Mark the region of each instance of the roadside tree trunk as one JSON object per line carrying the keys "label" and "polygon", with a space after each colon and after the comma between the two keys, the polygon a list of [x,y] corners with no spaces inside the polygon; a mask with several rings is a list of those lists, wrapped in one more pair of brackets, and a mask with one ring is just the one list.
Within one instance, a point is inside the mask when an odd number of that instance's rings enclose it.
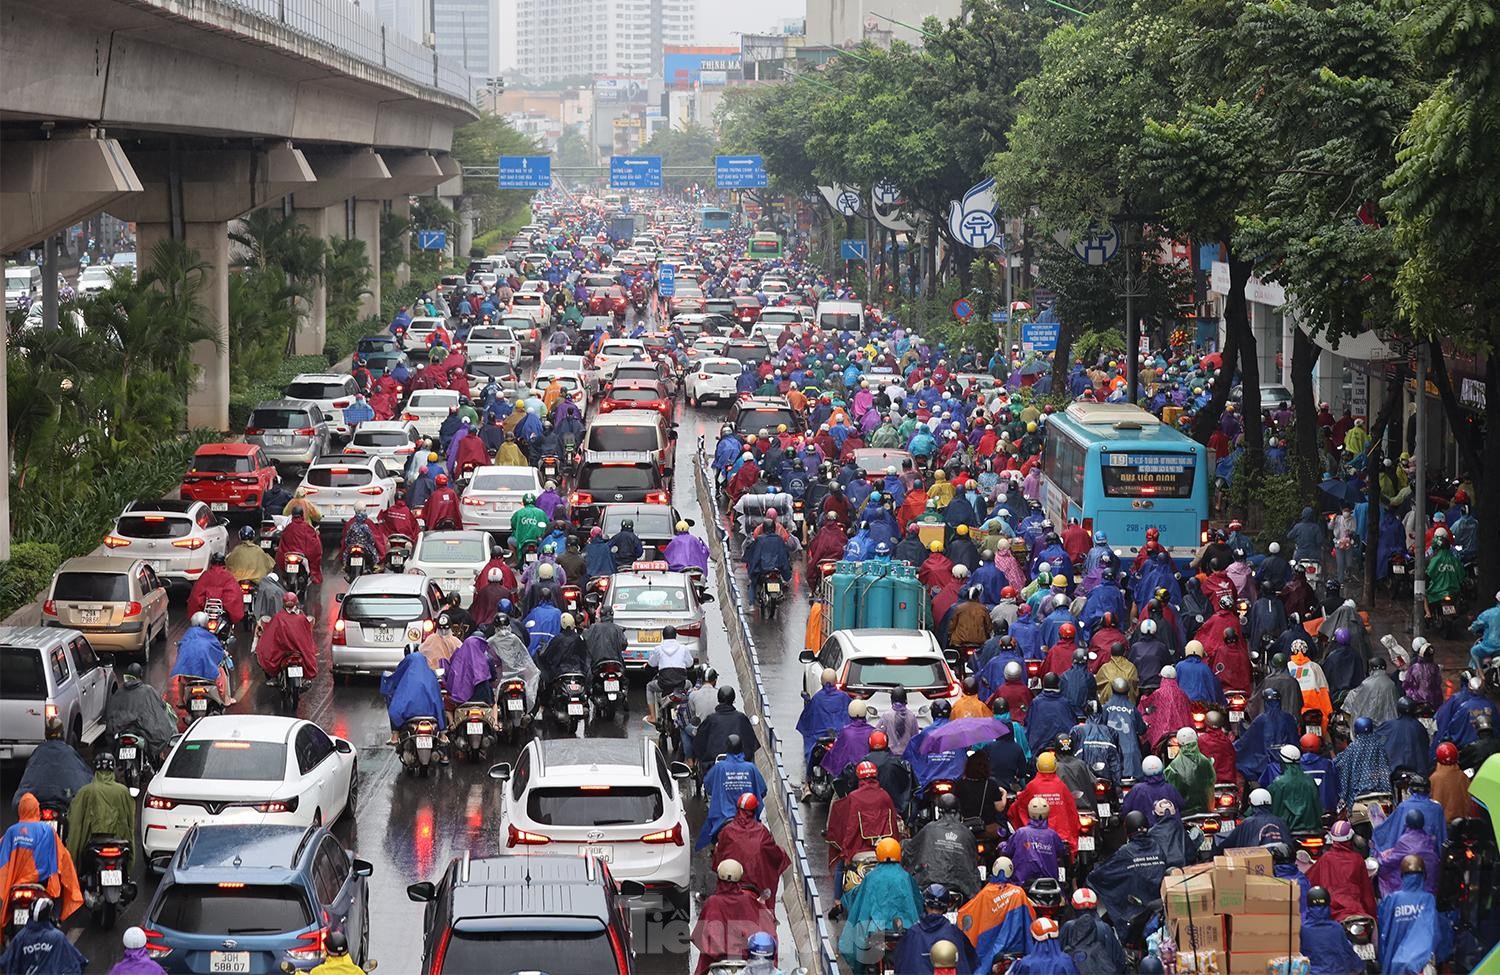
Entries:
{"label": "roadside tree trunk", "polygon": [[1319,440],[1321,432],[1318,426],[1313,385],[1313,372],[1321,351],[1320,347],[1299,327],[1294,326],[1291,374],[1291,382],[1294,428],[1295,471],[1304,494],[1311,497],[1316,489],[1320,467]]}

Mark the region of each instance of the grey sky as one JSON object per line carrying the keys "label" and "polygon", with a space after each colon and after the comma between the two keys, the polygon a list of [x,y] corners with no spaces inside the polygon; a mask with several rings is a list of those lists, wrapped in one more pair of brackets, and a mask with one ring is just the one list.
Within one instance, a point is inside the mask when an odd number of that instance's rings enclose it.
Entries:
{"label": "grey sky", "polygon": [[737,43],[739,37],[733,32],[756,33],[769,31],[785,18],[805,16],[806,0],[755,0],[751,3],[744,3],[737,0],[699,0],[698,21],[698,41],[705,46],[717,46]]}

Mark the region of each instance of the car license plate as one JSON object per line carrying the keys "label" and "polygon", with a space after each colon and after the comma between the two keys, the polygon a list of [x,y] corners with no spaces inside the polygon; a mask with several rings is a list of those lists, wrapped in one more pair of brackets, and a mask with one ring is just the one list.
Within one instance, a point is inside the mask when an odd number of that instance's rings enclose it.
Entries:
{"label": "car license plate", "polygon": [[391,628],[387,627],[382,627],[377,630],[376,636],[377,642],[387,643],[392,642],[394,638]]}
{"label": "car license plate", "polygon": [[580,856],[593,857],[598,859],[605,863],[612,863],[613,854],[613,850],[612,846],[589,845],[582,848]]}
{"label": "car license plate", "polygon": [[1095,838],[1091,836],[1078,836],[1078,848],[1080,852],[1087,851],[1093,851],[1095,848]]}
{"label": "car license plate", "polygon": [[210,953],[209,973],[250,973],[250,952],[228,952],[216,951]]}
{"label": "car license plate", "polygon": [[1108,803],[1098,803],[1096,806],[1096,813],[1099,818],[1107,818],[1111,816],[1112,812],[1112,806]]}
{"label": "car license plate", "polygon": [[211,511],[227,511],[229,506],[227,502],[211,502],[210,507]]}
{"label": "car license plate", "polygon": [[782,591],[782,585],[778,582],[769,582],[765,584],[767,593],[778,593]]}
{"label": "car license plate", "polygon": [[484,726],[483,722],[477,721],[470,721],[466,723],[466,733],[471,735],[482,734],[484,730]]}
{"label": "car license plate", "polygon": [[641,630],[637,632],[638,643],[662,643],[662,631],[658,630]]}
{"label": "car license plate", "polygon": [[123,871],[120,869],[106,869],[100,871],[100,883],[105,886],[121,886],[123,883]]}
{"label": "car license plate", "polygon": [[583,703],[568,703],[567,712],[569,716],[581,716],[584,712]]}
{"label": "car license plate", "polygon": [[278,434],[269,434],[264,436],[268,445],[284,445],[289,443],[291,439],[290,435]]}
{"label": "car license plate", "polygon": [[154,571],[159,573],[169,571],[169,563],[165,560],[159,560],[153,559],[148,561]]}
{"label": "car license plate", "polygon": [[103,611],[95,610],[79,610],[81,622],[85,624],[97,624],[100,620]]}
{"label": "car license plate", "polygon": [[433,748],[434,738],[430,735],[418,735],[416,738],[416,747],[420,749],[424,748],[429,749]]}
{"label": "car license plate", "polygon": [[507,710],[518,712],[523,710],[524,704],[523,700],[519,698],[509,698],[506,703]]}
{"label": "car license plate", "polygon": [[287,676],[290,678],[299,679],[303,677],[304,671],[302,667],[298,666],[288,666],[286,670]]}
{"label": "car license plate", "polygon": [[1451,615],[1456,615],[1457,611],[1456,605],[1451,603],[1446,603],[1442,605],[1442,615],[1448,616]]}
{"label": "car license plate", "polygon": [[611,678],[605,680],[604,685],[606,692],[614,693],[620,691],[620,683],[618,679]]}
{"label": "car license plate", "polygon": [[137,756],[137,748],[133,746],[121,747],[118,751],[118,758],[121,760],[134,760]]}
{"label": "car license plate", "polygon": [[348,516],[352,514],[352,506],[348,505],[331,505],[329,508],[329,513],[334,516]]}
{"label": "car license plate", "polygon": [[1391,565],[1391,569],[1394,574],[1402,575],[1406,574],[1406,568],[1404,564],[1398,564],[1400,563]]}
{"label": "car license plate", "polygon": [[190,710],[195,712],[206,711],[207,702],[206,698],[199,697],[191,700],[190,703]]}

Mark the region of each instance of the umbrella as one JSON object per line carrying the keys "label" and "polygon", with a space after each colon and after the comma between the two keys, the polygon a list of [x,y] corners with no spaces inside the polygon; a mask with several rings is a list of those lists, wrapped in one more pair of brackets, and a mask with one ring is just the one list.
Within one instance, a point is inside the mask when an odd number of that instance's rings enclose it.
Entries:
{"label": "umbrella", "polygon": [[1040,358],[1032,358],[1021,366],[1018,371],[1022,376],[1031,375],[1035,375],[1051,371],[1051,364]]}
{"label": "umbrella", "polygon": [[1018,300],[1011,303],[1011,308],[1013,311],[1022,310],[1031,310],[1033,306],[1027,302]]}
{"label": "umbrella", "polygon": [[923,755],[962,749],[991,741],[1011,732],[1009,723],[990,718],[964,718],[950,721],[925,737],[920,750]]}

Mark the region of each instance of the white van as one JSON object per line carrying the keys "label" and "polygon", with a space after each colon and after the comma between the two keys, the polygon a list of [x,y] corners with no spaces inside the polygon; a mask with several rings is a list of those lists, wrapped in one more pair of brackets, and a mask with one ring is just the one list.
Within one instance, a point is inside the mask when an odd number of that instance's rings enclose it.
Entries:
{"label": "white van", "polygon": [[42,288],[42,272],[37,266],[11,265],[5,268],[5,309],[8,311],[20,308],[25,297],[39,298]]}
{"label": "white van", "polygon": [[857,301],[830,301],[819,301],[816,310],[816,321],[820,328],[826,332],[836,332],[845,330],[856,331],[863,331],[863,305]]}

